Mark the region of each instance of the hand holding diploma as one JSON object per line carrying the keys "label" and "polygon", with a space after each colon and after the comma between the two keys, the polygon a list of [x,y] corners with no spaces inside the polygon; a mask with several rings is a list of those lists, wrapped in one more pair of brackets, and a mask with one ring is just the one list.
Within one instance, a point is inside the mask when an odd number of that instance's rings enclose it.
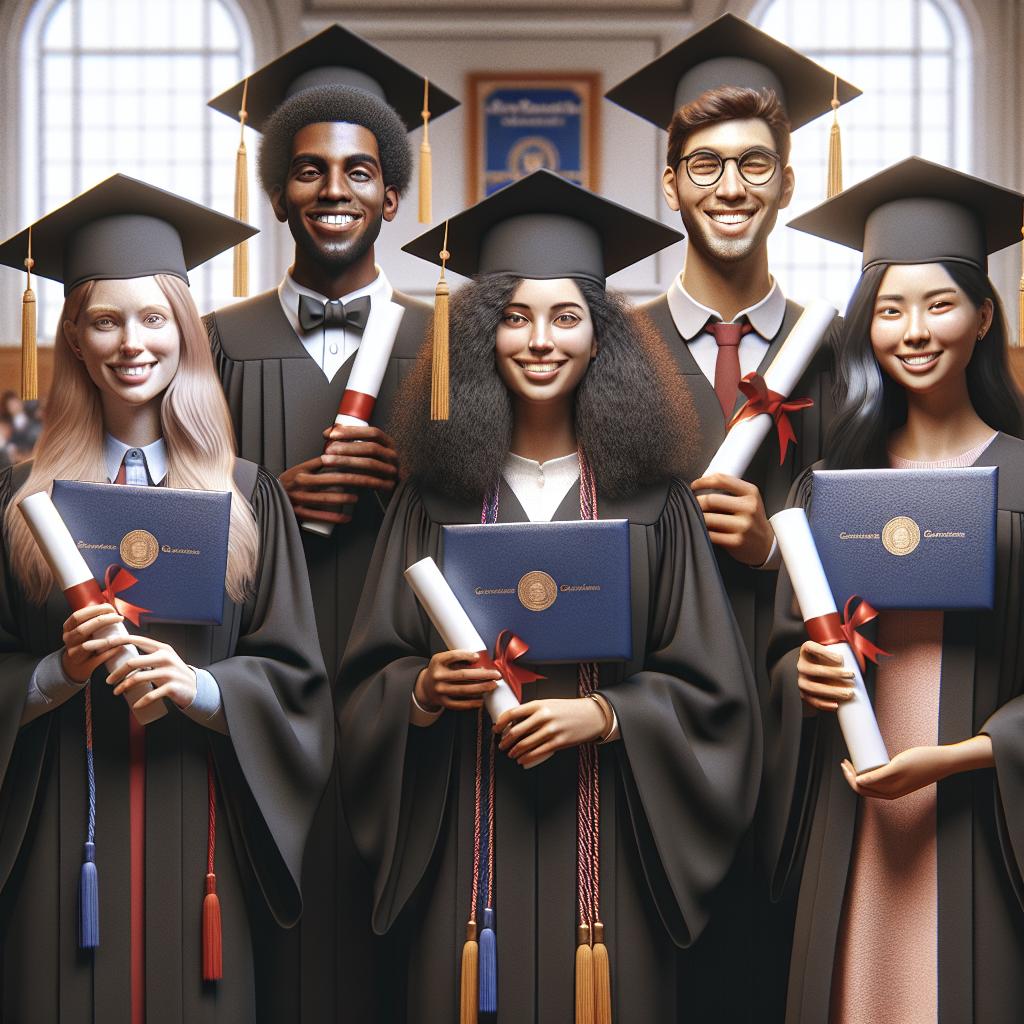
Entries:
{"label": "hand holding diploma", "polygon": [[[816,642],[801,649],[800,671],[807,676],[800,690],[827,710],[835,703],[839,722],[854,768],[858,774],[888,764],[889,758],[863,680],[861,664],[865,656],[876,660],[881,651],[854,630],[871,616],[862,603],[851,615],[851,603],[847,603],[847,622],[841,621],[803,508],[790,508],[775,514],[770,520],[804,621]],[[858,649],[856,655],[850,641],[851,637]],[[805,688],[805,683],[813,684],[813,688]]]}
{"label": "hand holding diploma", "polygon": [[[105,603],[100,588],[77,548],[71,535],[46,492],[39,492],[23,499],[18,506],[52,573],[57,586],[64,592],[74,613],[65,623],[65,644],[69,635],[76,650],[73,661],[65,660],[65,671],[70,663],[74,671],[80,672],[93,660],[114,670],[139,653],[129,640],[116,639],[129,637],[122,619],[110,605]],[[158,700],[137,709],[134,705],[150,688],[149,684],[141,683],[124,694],[137,719],[144,726],[166,714],[166,710]],[[117,646],[109,656],[100,657],[100,643],[115,638]],[[97,606],[104,608],[103,612],[86,612]]]}

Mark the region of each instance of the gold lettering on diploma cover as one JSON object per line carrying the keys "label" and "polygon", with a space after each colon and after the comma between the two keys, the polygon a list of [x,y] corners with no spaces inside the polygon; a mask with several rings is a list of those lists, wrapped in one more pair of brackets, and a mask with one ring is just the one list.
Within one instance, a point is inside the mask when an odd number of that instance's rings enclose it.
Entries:
{"label": "gold lettering on diploma cover", "polygon": [[119,550],[121,560],[131,568],[143,569],[148,567],[155,562],[160,550],[158,542],[154,535],[145,530],[132,530],[121,539]]}
{"label": "gold lettering on diploma cover", "polygon": [[912,518],[905,516],[897,516],[890,520],[883,528],[881,537],[883,545],[887,551],[896,556],[902,556],[912,553],[918,546],[921,539],[921,532],[919,526]]}
{"label": "gold lettering on diploma cover", "polygon": [[555,601],[558,594],[558,588],[553,578],[545,572],[537,570],[529,572],[522,576],[517,586],[517,595],[520,602],[527,610],[538,612],[548,609]]}

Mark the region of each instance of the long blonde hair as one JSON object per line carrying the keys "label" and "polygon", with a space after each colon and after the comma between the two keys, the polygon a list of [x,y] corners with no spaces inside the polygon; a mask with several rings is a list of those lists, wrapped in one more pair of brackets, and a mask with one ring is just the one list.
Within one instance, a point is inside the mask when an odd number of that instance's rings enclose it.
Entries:
{"label": "long blonde hair", "polygon": [[[227,593],[235,601],[243,600],[255,581],[259,551],[259,539],[252,507],[233,482],[234,436],[227,404],[217,378],[206,334],[187,285],[177,277],[157,274],[154,278],[167,299],[179,331],[180,351],[177,372],[162,397],[160,417],[167,454],[167,486],[179,488],[230,491],[232,496],[226,582]],[[103,417],[100,396],[84,365],[73,352],[65,334],[64,322],[78,323],[96,282],[88,281],[74,288],[66,298],[55,337],[53,378],[44,428],[37,445],[29,477],[13,498],[4,515],[12,570],[31,601],[42,605],[53,585],[52,575],[17,508],[18,501],[31,494],[50,490],[53,479],[106,482]]]}

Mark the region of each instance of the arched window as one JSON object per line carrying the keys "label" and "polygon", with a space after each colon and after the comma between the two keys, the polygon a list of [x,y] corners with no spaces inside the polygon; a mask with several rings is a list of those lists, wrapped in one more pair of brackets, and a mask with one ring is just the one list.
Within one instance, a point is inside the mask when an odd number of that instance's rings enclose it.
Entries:
{"label": "arched window", "polygon": [[[26,21],[21,46],[25,77],[21,115],[20,170],[22,224],[30,222],[116,171],[131,175],[226,213],[233,210],[234,158],[238,136],[238,125],[205,107],[208,99],[237,80],[252,66],[252,44],[246,20],[234,0],[176,0],[172,3],[143,3],[136,0],[39,0]],[[231,256],[225,254],[190,275],[193,293],[200,311],[231,300]],[[63,297],[60,286],[40,280],[40,337],[45,343],[51,336]]]}
{"label": "arched window", "polygon": [[[761,28],[864,89],[863,95],[840,109],[844,164],[844,186],[854,183],[907,156],[917,155],[970,172],[969,120],[971,105],[970,32],[959,6],[949,0],[770,0],[756,7],[750,18]],[[786,292],[799,301],[823,296],[842,310],[859,274],[860,256],[831,244],[779,227],[770,239],[770,261]],[[790,208],[779,219],[784,222],[825,199],[828,135],[832,117],[827,115],[794,133],[792,159],[797,178],[796,194]]]}

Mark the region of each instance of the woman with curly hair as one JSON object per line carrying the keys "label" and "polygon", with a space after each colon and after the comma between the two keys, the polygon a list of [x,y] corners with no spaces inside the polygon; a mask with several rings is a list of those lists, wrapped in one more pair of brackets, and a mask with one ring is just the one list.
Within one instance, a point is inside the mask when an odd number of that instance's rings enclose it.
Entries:
{"label": "woman with curly hair", "polygon": [[[537,172],[450,221],[448,239],[454,270],[481,275],[456,294],[451,308],[450,417],[430,420],[431,352],[426,348],[407,382],[395,429],[409,477],[389,509],[341,672],[351,696],[340,714],[339,753],[345,804],[357,843],[375,875],[373,926],[380,934],[395,927],[409,935],[405,1020],[475,1020],[478,1010],[520,1024],[612,1019],[624,1024],[675,1019],[675,947],[692,943],[707,921],[709,896],[728,868],[739,837],[751,818],[759,779],[760,739],[752,680],[700,512],[688,487],[673,477],[691,444],[692,414],[677,374],[647,325],[605,288],[605,276],[675,240],[675,233],[544,172]],[[633,654],[627,663],[544,665],[519,704],[492,723],[480,709],[497,673],[474,665],[475,652],[446,650],[403,578],[404,568],[429,555],[441,562],[443,525],[598,519],[629,520]],[[409,246],[417,254],[439,251],[442,227]]]}
{"label": "woman with curly hair", "polygon": [[[251,233],[248,226],[117,174],[0,246],[0,262],[17,267],[30,250],[37,274],[65,282],[65,301],[56,333],[51,397],[34,460],[1,473],[0,704],[0,925],[3,1019],[164,1024],[257,1020],[253,942],[264,919],[293,924],[300,912],[299,873],[306,836],[332,757],[331,706],[298,532],[286,499],[275,478],[234,456],[229,416],[185,272]],[[128,624],[128,637],[104,638],[105,628],[124,619],[111,603],[70,611],[18,507],[25,497],[48,491],[55,479],[230,492],[229,541],[220,624]],[[164,715],[142,728],[128,703],[142,689],[135,712],[162,704]],[[107,673],[123,643],[133,643],[139,652]]]}

